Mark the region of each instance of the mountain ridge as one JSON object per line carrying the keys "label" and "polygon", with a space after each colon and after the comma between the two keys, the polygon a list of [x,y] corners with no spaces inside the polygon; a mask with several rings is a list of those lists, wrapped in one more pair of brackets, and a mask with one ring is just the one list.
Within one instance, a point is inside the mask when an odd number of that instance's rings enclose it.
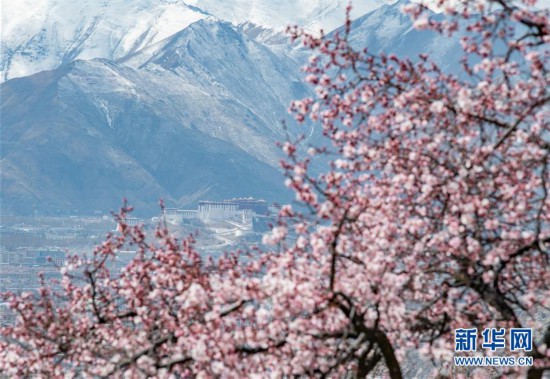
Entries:
{"label": "mountain ridge", "polygon": [[[323,26],[330,31],[344,21],[345,7],[341,0],[288,0],[278,4],[264,0],[223,2],[206,0],[196,0],[188,2],[177,0],[137,0],[130,5],[124,0],[96,1],[86,0],[78,2],[66,0],[22,0],[15,2],[2,1],[2,18],[0,81],[25,76],[41,71],[52,69],[76,59],[89,59],[102,58],[116,60],[143,49],[167,38],[201,19],[214,18],[237,25],[249,22],[264,28],[264,34],[279,35],[288,24],[302,24],[314,31]],[[373,2],[357,4],[356,17],[392,0],[377,0]],[[321,19],[321,25],[314,24]]]}
{"label": "mountain ridge", "polygon": [[[277,169],[280,153],[274,142],[283,137],[280,122],[291,95],[281,98],[284,91],[274,92],[255,60],[285,66],[287,87],[298,81],[300,70],[283,56],[277,55],[249,40],[239,30],[219,21],[207,21],[196,25],[161,46],[154,58],[165,58],[164,67],[158,62],[150,62],[136,67],[118,62],[102,59],[75,61],[51,71],[44,71],[31,76],[9,80],[0,85],[2,104],[1,150],[3,210],[27,213],[48,203],[49,210],[75,208],[88,211],[116,208],[124,195],[141,210],[153,211],[159,197],[165,197],[167,204],[181,206],[194,203],[204,196],[220,200],[228,196],[249,196],[264,197],[277,201],[285,198],[282,174]],[[194,33],[191,39],[208,38],[213,46],[209,51],[198,51],[193,57],[188,52],[188,33]],[[255,86],[238,84],[245,78],[253,82]],[[219,64],[227,61],[233,62],[222,70]],[[88,199],[78,206],[79,199]]]}
{"label": "mountain ridge", "polygon": [[[209,16],[192,22],[182,30],[119,59],[98,58],[90,60],[77,59],[52,70],[0,83],[2,211],[28,213],[37,210],[52,213],[77,209],[85,211],[117,209],[123,196],[143,212],[156,211],[158,198],[164,197],[168,206],[188,206],[202,199],[221,200],[228,197],[254,196],[280,202],[291,201],[291,194],[285,190],[278,162],[282,156],[275,143],[285,139],[286,133],[303,133],[308,136],[303,146],[317,142],[322,131],[308,124],[297,126],[287,111],[290,100],[312,96],[314,89],[303,84],[301,68],[310,52],[298,46],[263,41],[254,31],[252,24],[236,25]],[[443,63],[459,51],[453,43],[443,44],[437,35],[413,30],[411,21],[399,12],[400,3],[384,6],[355,20],[351,41],[378,51],[388,51],[413,57],[421,52],[433,53]],[[397,30],[391,33],[383,29],[384,24]]]}

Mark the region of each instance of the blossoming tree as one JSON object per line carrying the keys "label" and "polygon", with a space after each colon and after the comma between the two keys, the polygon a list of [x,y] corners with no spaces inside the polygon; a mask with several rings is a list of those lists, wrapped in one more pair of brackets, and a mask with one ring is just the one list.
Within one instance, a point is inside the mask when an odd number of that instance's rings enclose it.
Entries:
{"label": "blossoming tree", "polygon": [[[535,328],[535,339],[531,352],[535,364],[525,372],[532,378],[540,377],[550,366],[550,322],[546,312],[550,295],[550,184],[549,50],[550,32],[548,9],[537,8],[532,0],[439,0],[437,5],[447,17],[435,17],[421,4],[408,4],[403,9],[414,19],[414,26],[460,39],[464,53],[459,72],[447,73],[423,53],[415,61],[350,45],[351,19],[340,33],[317,37],[292,28],[290,34],[315,52],[305,70],[317,96],[293,102],[290,108],[299,122],[309,118],[321,126],[327,143],[309,148],[307,156],[300,155],[301,138],[281,144],[288,157],[282,164],[289,184],[303,208],[282,207],[280,220],[264,242],[272,247],[243,256],[236,253],[215,261],[205,260],[194,250],[192,237],[179,242],[160,226],[152,243],[146,239],[141,228],[124,225],[125,208],[121,215],[121,235],[109,237],[90,259],[72,256],[57,288],[45,285],[37,297],[30,294],[4,296],[19,317],[15,325],[3,328],[0,343],[0,369],[8,375],[150,377],[265,377],[336,377],[344,375],[363,377],[380,369],[393,378],[401,378],[415,351],[433,359],[440,374],[447,375],[454,354],[453,331],[458,328]],[[139,253],[118,277],[105,264],[128,243]],[[320,156],[328,164],[322,175],[313,174],[309,164]]]}

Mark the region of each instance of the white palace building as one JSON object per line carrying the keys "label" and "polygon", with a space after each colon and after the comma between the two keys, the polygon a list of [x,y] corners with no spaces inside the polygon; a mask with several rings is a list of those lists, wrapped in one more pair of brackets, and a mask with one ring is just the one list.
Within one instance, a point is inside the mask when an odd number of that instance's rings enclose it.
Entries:
{"label": "white palace building", "polygon": [[164,215],[168,222],[179,224],[184,220],[199,220],[206,224],[231,219],[238,219],[244,224],[250,224],[254,215],[260,215],[265,216],[269,213],[267,204],[265,200],[251,198],[236,198],[228,200],[218,201],[199,201],[198,210],[188,210],[173,208],[165,208]]}

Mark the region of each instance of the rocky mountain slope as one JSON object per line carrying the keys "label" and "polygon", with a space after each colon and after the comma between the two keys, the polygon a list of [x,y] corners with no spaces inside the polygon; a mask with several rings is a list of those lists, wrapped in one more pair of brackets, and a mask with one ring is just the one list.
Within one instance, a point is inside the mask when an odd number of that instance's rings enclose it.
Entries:
{"label": "rocky mountain slope", "polygon": [[141,210],[151,210],[162,195],[169,204],[186,205],[203,198],[220,198],[248,195],[283,200],[282,176],[277,169],[279,157],[275,142],[284,138],[280,123],[285,117],[287,105],[292,98],[305,96],[307,92],[301,83],[298,65],[289,57],[276,54],[262,45],[248,38],[234,26],[222,21],[201,20],[166,40],[120,62],[105,60],[76,61],[52,70],[4,82],[1,87],[2,131],[1,165],[3,205],[8,209],[25,213],[37,208],[49,212],[59,209],[102,210],[116,207],[124,195]]}
{"label": "rocky mountain slope", "polygon": [[[149,34],[128,44],[113,44],[106,57],[73,60],[99,45],[99,26],[85,38],[78,53],[67,56],[66,62],[51,70],[5,81],[0,86],[0,157],[3,212],[28,213],[37,210],[48,213],[74,211],[87,212],[117,208],[123,196],[143,212],[156,211],[158,198],[163,197],[169,205],[184,206],[194,204],[201,199],[221,199],[234,196],[257,196],[273,201],[286,201],[291,199],[283,187],[278,162],[280,154],[274,143],[285,138],[282,121],[293,124],[286,112],[290,100],[311,95],[312,89],[303,84],[301,69],[309,53],[286,43],[282,37],[268,28],[248,23],[235,25],[207,14],[215,9],[204,11],[177,1],[159,1],[151,13],[162,12],[163,7],[179,7],[189,14],[183,28],[165,38],[160,38],[168,29],[156,24],[163,32],[145,28]],[[353,42],[369,48],[414,56],[420,52],[433,52],[441,63],[454,60],[457,45],[431,34],[414,31],[409,20],[398,11],[402,3],[384,6],[357,19],[354,24]],[[319,132],[306,125],[297,129],[314,139]],[[121,19],[138,16],[128,11]],[[154,0],[141,0],[145,8]],[[122,6],[122,2],[113,1],[110,6]]]}

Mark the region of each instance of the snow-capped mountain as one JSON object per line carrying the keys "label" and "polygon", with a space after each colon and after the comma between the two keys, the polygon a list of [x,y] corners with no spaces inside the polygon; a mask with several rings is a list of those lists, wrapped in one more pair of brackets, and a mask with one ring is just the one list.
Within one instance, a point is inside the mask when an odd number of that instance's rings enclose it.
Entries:
{"label": "snow-capped mountain", "polygon": [[[92,24],[83,16],[79,40],[71,40],[76,26],[64,24],[59,15],[51,16],[40,30],[45,39],[33,38],[19,50],[3,51],[11,60],[2,62],[9,78],[16,70],[32,72],[51,65],[51,69],[0,83],[1,116],[0,163],[3,211],[25,213],[35,210],[50,212],[78,209],[85,212],[117,208],[124,196],[141,211],[155,211],[157,198],[164,197],[169,205],[187,205],[202,199],[221,199],[233,196],[255,196],[277,201],[288,200],[278,168],[280,153],[274,143],[285,138],[281,120],[293,124],[286,112],[290,100],[312,95],[312,89],[302,84],[300,67],[307,61],[308,52],[292,46],[274,29],[249,22],[235,24],[241,17],[236,13],[231,24],[210,14],[214,8],[205,11],[178,1],[139,0],[145,8],[124,9],[124,0],[114,0],[105,5],[105,13]],[[357,45],[413,56],[421,52],[434,52],[442,63],[458,50],[453,42],[443,43],[438,36],[413,30],[409,19],[399,12],[400,3],[383,6],[355,20],[351,38]],[[154,17],[168,17],[166,9],[178,9],[189,17],[180,25],[156,23]],[[314,140],[317,132],[306,125],[299,128]],[[116,4],[122,16],[118,19],[109,13]],[[4,32],[3,38],[15,42],[16,36]],[[52,28],[51,17],[60,18]]]}
{"label": "snow-capped mountain", "polygon": [[[192,0],[187,3],[181,0],[87,0],[80,1],[65,0],[1,0],[1,69],[0,81],[32,74],[40,71],[52,69],[76,59],[91,59],[95,58],[118,59],[163,40],[199,20],[210,17],[231,22],[235,24],[251,23],[273,30],[272,34],[279,34],[288,24],[299,24],[314,29],[322,27],[329,31],[343,23],[346,2],[342,0],[288,0],[282,1],[260,0],[234,0],[230,1],[208,0]],[[371,0],[357,3],[354,13],[358,16],[391,0]]]}
{"label": "snow-capped mountain", "polygon": [[308,94],[300,79],[299,65],[288,56],[277,54],[243,34],[237,27],[223,21],[201,20],[171,37],[121,61],[100,60],[78,61],[27,77],[9,80],[2,84],[2,159],[3,205],[23,213],[36,208],[49,211],[76,208],[85,211],[112,209],[118,206],[122,197],[127,196],[140,211],[155,210],[156,199],[163,196],[169,204],[190,204],[203,198],[218,199],[233,196],[251,195],[276,200],[285,199],[281,173],[277,170],[279,155],[275,142],[284,138],[281,126],[290,99]]}
{"label": "snow-capped mountain", "polygon": [[[317,31],[322,28],[326,32],[336,29],[344,23],[346,7],[350,4],[348,0],[280,0],[276,1],[268,0],[233,0],[229,1],[209,0],[189,0],[188,4],[191,4],[221,19],[229,21],[235,24],[240,24],[244,22],[251,22],[258,25],[275,29],[283,29],[290,25],[299,25],[311,31]],[[361,1],[354,1],[351,14],[353,18],[359,17],[386,4],[395,3],[396,0],[366,0]]]}
{"label": "snow-capped mountain", "polygon": [[[174,97],[179,96],[175,104],[180,113],[186,108],[184,119],[191,119],[198,130],[212,137],[228,141],[274,167],[278,164],[278,157],[271,148],[265,149],[266,145],[285,137],[280,122],[286,118],[286,108],[292,99],[306,96],[308,92],[301,80],[300,66],[291,56],[273,51],[262,44],[249,38],[237,27],[223,21],[201,20],[171,37],[117,63],[134,69],[141,76],[131,81],[136,82],[141,79],[149,94],[155,99],[168,96]],[[236,123],[223,122],[223,127],[212,122],[219,114],[227,112],[242,118]],[[200,100],[195,100],[192,89],[200,88]],[[247,115],[237,108],[249,109]]]}
{"label": "snow-capped mountain", "polygon": [[[453,38],[430,31],[419,31],[413,28],[410,18],[401,11],[402,6],[408,2],[405,0],[401,0],[393,4],[383,6],[356,19],[352,23],[352,34],[350,38],[351,43],[362,48],[367,46],[370,51],[392,53],[402,57],[408,57],[415,61],[420,53],[426,53],[445,70],[454,71],[462,53],[459,41],[461,37],[457,35]],[[434,17],[443,17],[441,14]]]}
{"label": "snow-capped mountain", "polygon": [[166,38],[207,15],[199,10],[177,1],[163,0],[140,0],[129,2],[125,0],[62,1],[40,0],[24,0],[16,1],[2,0],[2,62],[1,67],[3,80],[33,74],[40,71],[52,69],[76,59],[89,59],[98,58],[117,59]]}

